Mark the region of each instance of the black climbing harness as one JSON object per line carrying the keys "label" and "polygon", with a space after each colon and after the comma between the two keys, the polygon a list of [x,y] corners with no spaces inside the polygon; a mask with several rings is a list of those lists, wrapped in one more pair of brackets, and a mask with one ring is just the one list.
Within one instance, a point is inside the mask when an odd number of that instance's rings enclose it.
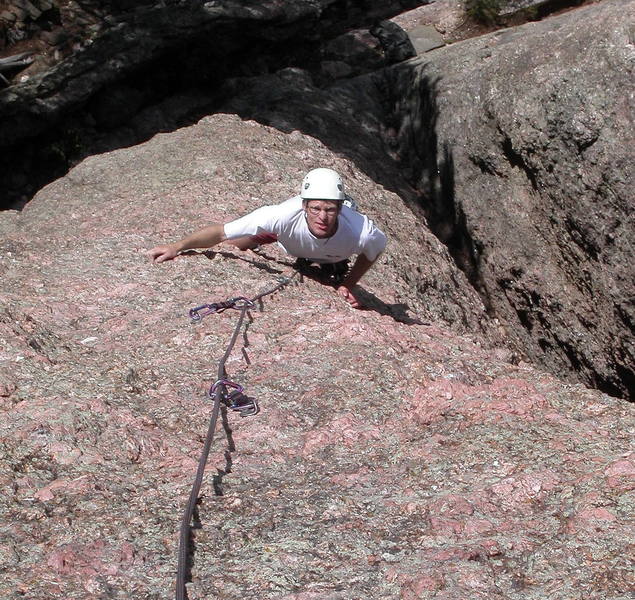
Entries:
{"label": "black climbing harness", "polygon": [[240,311],[236,325],[225,352],[219,362],[216,382],[212,384],[208,393],[213,400],[213,406],[206,437],[199,461],[197,471],[186,508],[183,515],[180,531],[176,588],[176,600],[186,600],[185,584],[190,536],[190,525],[199,494],[207,461],[212,444],[221,404],[245,417],[257,414],[259,409],[256,399],[246,395],[242,386],[228,379],[225,364],[232,351],[248,311],[256,306],[256,303],[266,296],[273,294],[292,282],[298,272],[288,277],[280,277],[277,284],[252,298],[241,296],[229,299],[225,301],[202,305],[191,309],[189,315],[192,322],[198,323],[207,315],[223,312],[228,309],[234,309]]}
{"label": "black climbing harness", "polygon": [[342,284],[346,277],[349,271],[349,260],[347,259],[334,263],[322,263],[314,265],[310,259],[302,258],[297,258],[294,265],[295,268],[305,275],[319,279],[323,283],[334,286],[338,286]]}

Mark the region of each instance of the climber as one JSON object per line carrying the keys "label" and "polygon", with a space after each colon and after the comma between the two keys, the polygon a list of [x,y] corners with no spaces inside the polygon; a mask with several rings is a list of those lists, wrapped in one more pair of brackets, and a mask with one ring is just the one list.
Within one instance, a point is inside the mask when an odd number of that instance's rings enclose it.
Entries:
{"label": "climber", "polygon": [[[173,259],[182,251],[197,248],[208,248],[227,241],[242,250],[253,249],[260,245],[276,242],[290,255],[297,257],[296,266],[301,270],[309,268],[315,263],[324,277],[330,279],[339,294],[354,308],[360,308],[361,304],[352,289],[374,263],[386,246],[386,237],[369,218],[356,211],[352,199],[345,194],[341,178],[335,171],[325,168],[318,168],[309,172],[303,180],[300,194],[277,205],[263,206],[240,218],[224,224],[214,223],[178,241],[151,249],[147,253],[156,264]],[[353,266],[348,270],[348,259],[353,255],[358,255]]]}

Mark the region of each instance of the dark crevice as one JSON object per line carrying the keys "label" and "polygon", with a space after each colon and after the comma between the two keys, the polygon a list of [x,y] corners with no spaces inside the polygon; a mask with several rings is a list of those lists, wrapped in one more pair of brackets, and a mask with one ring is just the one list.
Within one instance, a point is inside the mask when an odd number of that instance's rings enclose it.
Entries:
{"label": "dark crevice", "polygon": [[566,356],[569,363],[575,372],[581,373],[583,366],[589,366],[582,364],[585,362],[582,356],[576,350],[572,345],[566,342],[559,341],[558,346],[562,349]]}
{"label": "dark crevice", "polygon": [[[167,1],[158,9],[150,2],[102,2],[98,11],[103,28],[97,41],[83,50],[75,65],[67,69],[67,81],[59,84],[59,75],[46,78],[38,91],[38,101],[17,109],[12,103],[4,118],[9,124],[0,137],[0,209],[21,208],[45,185],[62,176],[87,156],[144,142],[157,133],[170,131],[192,124],[215,111],[226,100],[219,91],[227,79],[267,75],[285,68],[299,68],[316,73],[324,45],[330,40],[356,28],[372,27],[382,20],[425,3],[413,0],[351,3],[345,0],[336,0],[321,7],[291,6],[275,9],[274,5],[251,1],[235,4],[232,18],[212,19],[199,2],[183,6],[182,2]],[[77,87],[84,76],[93,88],[88,90],[87,98],[61,110],[49,111],[46,99],[53,105],[60,101],[59,86]],[[106,75],[100,75],[98,64],[107,60],[121,63],[117,69],[109,67]],[[112,49],[101,56],[98,47]],[[28,136],[18,140],[18,132],[27,132]]]}
{"label": "dark crevice", "polygon": [[567,216],[565,224],[571,238],[579,248],[583,251],[585,255],[589,257],[593,260],[598,261],[600,254],[600,249],[595,239],[592,229],[589,225],[585,225],[572,217],[573,216]]}
{"label": "dark crevice", "polygon": [[[631,390],[631,394],[635,388],[635,371],[632,366],[628,366],[628,364],[620,364],[618,363],[616,367],[617,374],[618,376],[615,383],[611,383],[611,391],[603,387],[601,382],[599,385],[599,389],[612,396],[619,397],[623,397],[623,389]],[[633,361],[630,359],[630,365],[633,365]],[[624,358],[624,362],[626,362],[626,358]]]}
{"label": "dark crevice", "polygon": [[521,309],[517,307],[515,309],[519,319],[524,328],[531,332],[533,328],[533,323],[530,317],[530,311],[525,309]]}
{"label": "dark crevice", "polygon": [[555,13],[580,6],[586,2],[586,0],[546,0],[537,6],[532,8],[526,9],[520,13],[520,16],[526,17],[527,20],[534,21],[540,20]]}
{"label": "dark crevice", "polygon": [[[256,40],[234,53],[231,58],[218,56],[210,49],[208,40],[202,39],[198,43],[194,40],[172,50],[169,54],[131,71],[112,85],[97,92],[70,114],[63,116],[39,135],[16,144],[0,158],[0,168],[5,185],[4,204],[1,208],[21,208],[43,186],[67,173],[69,169],[88,156],[144,142],[159,132],[169,131],[195,123],[204,116],[214,113],[223,100],[218,91],[228,77],[268,74],[281,66],[313,65],[316,59],[315,51],[309,48],[302,52],[295,51],[290,55],[286,46],[270,47],[261,40]],[[158,123],[154,123],[148,116],[153,110],[159,113]],[[242,33],[242,40],[250,38]]]}
{"label": "dark crevice", "polygon": [[[400,139],[398,162],[398,170],[415,192],[405,199],[415,203],[420,207],[431,231],[448,250],[456,265],[466,276],[470,284],[480,296],[489,315],[494,316],[494,309],[481,275],[480,260],[482,249],[472,236],[467,218],[455,196],[455,167],[452,149],[448,143],[440,144],[437,135],[438,103],[438,79],[424,75],[408,84],[395,85],[389,83],[386,87],[390,99],[385,107],[387,130],[398,130]],[[409,100],[390,95],[395,89],[411,89],[415,98],[408,108],[417,107],[405,121],[403,106]]]}
{"label": "dark crevice", "polygon": [[496,169],[492,162],[484,157],[480,156],[470,156],[471,162],[477,166],[483,174],[491,175],[500,176],[499,172]]}
{"label": "dark crevice", "polygon": [[503,154],[511,166],[521,169],[526,175],[532,186],[533,190],[537,190],[538,188],[535,171],[529,166],[520,153],[514,149],[511,139],[505,135],[502,145]]}

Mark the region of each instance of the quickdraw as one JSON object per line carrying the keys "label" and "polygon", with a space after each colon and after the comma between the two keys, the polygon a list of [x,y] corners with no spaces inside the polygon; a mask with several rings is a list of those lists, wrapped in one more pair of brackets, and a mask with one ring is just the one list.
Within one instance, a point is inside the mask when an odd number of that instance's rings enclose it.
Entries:
{"label": "quickdraw", "polygon": [[[221,379],[214,383],[210,388],[208,394],[211,398],[215,397],[217,388],[221,387],[221,401],[229,408],[234,411],[239,412],[241,417],[253,416],[259,412],[259,407],[255,398],[249,397],[244,393],[244,387],[227,379]],[[226,388],[233,388],[233,392],[228,392]]]}
{"label": "quickdraw", "polygon": [[227,348],[218,365],[218,376],[208,393],[213,400],[213,407],[195,478],[186,508],[182,517],[179,540],[177,576],[176,583],[176,600],[186,600],[186,579],[188,568],[188,554],[190,542],[190,525],[198,499],[205,469],[212,444],[221,404],[239,413],[243,417],[257,414],[259,409],[256,399],[246,395],[242,386],[229,380],[225,368],[225,364],[231,353],[247,313],[261,298],[274,293],[289,284],[298,274],[297,270],[291,277],[280,276],[275,286],[262,292],[250,299],[243,296],[232,298],[225,301],[201,305],[190,310],[189,315],[192,323],[198,323],[207,315],[223,312],[228,309],[235,309],[240,311],[237,323]]}
{"label": "quickdraw", "polygon": [[196,323],[200,322],[204,317],[210,314],[220,313],[228,309],[242,310],[243,307],[251,308],[255,306],[252,301],[245,297],[239,296],[225,301],[208,304],[204,304],[200,306],[190,309],[189,314],[191,320]]}

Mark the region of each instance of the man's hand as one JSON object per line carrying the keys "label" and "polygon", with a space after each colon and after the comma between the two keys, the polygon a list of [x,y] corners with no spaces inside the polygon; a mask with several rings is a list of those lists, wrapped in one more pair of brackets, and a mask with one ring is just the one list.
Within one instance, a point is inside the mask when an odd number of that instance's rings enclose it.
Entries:
{"label": "man's hand", "polygon": [[362,308],[362,306],[358,299],[357,299],[349,288],[344,285],[342,285],[337,288],[337,293],[341,296],[354,308],[358,309]]}
{"label": "man's hand", "polygon": [[178,254],[178,250],[172,245],[165,245],[161,246],[158,246],[148,251],[147,254],[153,261],[155,263],[159,263],[170,260],[174,259]]}
{"label": "man's hand", "polygon": [[147,254],[155,263],[159,263],[173,259],[181,252],[196,248],[209,248],[218,244],[226,240],[222,224],[214,223],[204,228],[199,230],[176,242],[170,244],[158,246],[148,251]]}

